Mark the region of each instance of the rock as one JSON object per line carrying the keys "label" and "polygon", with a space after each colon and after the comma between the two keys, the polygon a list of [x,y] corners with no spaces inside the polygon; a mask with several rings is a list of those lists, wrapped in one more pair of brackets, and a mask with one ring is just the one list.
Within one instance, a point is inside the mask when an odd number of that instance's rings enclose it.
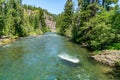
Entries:
{"label": "rock", "polygon": [[45,22],[47,26],[51,31],[51,32],[55,32],[56,30],[56,22],[53,17],[45,13],[44,12],[45,18]]}
{"label": "rock", "polygon": [[91,57],[94,59],[98,62],[100,62],[107,65],[111,66],[115,66],[116,61],[117,62],[120,62],[120,50],[104,50],[103,49],[102,54],[98,54]]}
{"label": "rock", "polygon": [[3,39],[10,38],[7,36],[1,36],[0,38]]}

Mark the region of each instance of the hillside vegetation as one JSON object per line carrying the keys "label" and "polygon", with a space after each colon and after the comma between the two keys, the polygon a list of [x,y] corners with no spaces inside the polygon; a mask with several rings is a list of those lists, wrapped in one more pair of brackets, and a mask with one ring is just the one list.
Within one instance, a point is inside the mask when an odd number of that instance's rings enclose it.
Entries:
{"label": "hillside vegetation", "polygon": [[[117,4],[118,0],[78,0],[78,9],[75,11],[73,8],[73,1],[71,0],[67,0],[66,4],[65,5],[64,12],[58,15],[57,22],[57,32],[60,34],[71,37],[71,39],[75,42],[88,47],[89,49],[94,50],[112,49],[120,49],[120,21],[120,9],[118,5]],[[114,6],[110,6],[113,5],[114,3]]]}
{"label": "hillside vegetation", "polygon": [[[48,25],[48,23],[49,21],[49,24],[54,23],[55,23],[53,15],[48,12],[45,10],[41,8],[31,6],[27,5],[23,5],[22,2],[22,0],[0,0],[0,34],[1,38],[3,36],[13,37],[12,36],[24,37],[22,36],[35,35],[42,34],[48,31],[50,31],[50,28],[53,26],[55,26],[55,24],[51,25]],[[47,16],[46,18],[46,15],[52,18],[51,19],[50,21]],[[49,20],[47,23],[46,19],[47,19]]]}

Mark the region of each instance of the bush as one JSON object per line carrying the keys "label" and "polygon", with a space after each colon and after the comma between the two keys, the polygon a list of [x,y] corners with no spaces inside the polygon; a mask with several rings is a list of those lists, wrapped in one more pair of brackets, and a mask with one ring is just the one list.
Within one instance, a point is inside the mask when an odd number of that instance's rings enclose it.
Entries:
{"label": "bush", "polygon": [[113,43],[113,44],[107,47],[107,49],[120,50],[120,43]]}

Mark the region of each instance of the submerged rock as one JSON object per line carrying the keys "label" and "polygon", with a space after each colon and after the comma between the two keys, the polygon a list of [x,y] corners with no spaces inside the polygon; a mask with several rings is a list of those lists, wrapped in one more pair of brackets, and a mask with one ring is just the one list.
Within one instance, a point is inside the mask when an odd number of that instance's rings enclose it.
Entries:
{"label": "submerged rock", "polygon": [[98,54],[91,57],[97,61],[110,66],[115,66],[116,61],[117,62],[120,62],[120,50],[103,50],[101,54]]}

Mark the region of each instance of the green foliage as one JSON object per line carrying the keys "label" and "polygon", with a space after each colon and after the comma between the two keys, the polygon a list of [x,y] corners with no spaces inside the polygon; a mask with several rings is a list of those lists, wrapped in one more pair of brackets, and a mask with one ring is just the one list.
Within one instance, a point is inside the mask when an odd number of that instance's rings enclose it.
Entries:
{"label": "green foliage", "polygon": [[74,24],[73,25],[72,34],[72,38],[75,42],[80,43],[86,42],[79,38],[80,36],[84,36],[86,34],[87,30],[82,29],[85,25],[86,22],[90,22],[88,21],[96,15],[99,8],[99,6],[95,3],[97,2],[90,3],[89,1],[85,0],[78,0],[78,6],[79,8],[77,12],[75,13],[73,22]]}
{"label": "green foliage", "polygon": [[3,7],[4,1],[5,0],[1,0],[0,3],[0,35],[3,35],[3,31],[5,24],[4,19],[5,17],[3,16],[5,16]]}
{"label": "green foliage", "polygon": [[68,2],[72,0],[67,0],[65,7],[65,8],[64,12],[58,15],[57,23],[57,27],[58,31],[60,34],[68,36],[69,35],[65,33],[70,30],[70,27],[72,27],[72,40],[80,44],[84,44],[86,46],[90,49],[95,50],[108,49],[120,49],[119,46],[120,46],[119,42],[120,44],[120,11],[119,6],[111,6],[111,4],[115,4],[119,1],[117,0],[78,0],[78,9],[73,15],[71,12],[71,18],[70,15],[69,16],[70,12],[71,11],[74,9],[70,8],[70,3]]}
{"label": "green foliage", "polygon": [[113,42],[114,43],[110,43],[112,44],[107,47],[109,49],[113,49],[117,50],[115,49],[120,50],[120,21],[119,23],[120,17],[120,8],[117,6],[116,5],[114,12],[114,16],[113,14],[111,21],[112,21],[111,25],[112,23],[112,30],[114,30],[115,38]]}
{"label": "green foliage", "polygon": [[22,3],[22,0],[0,0],[0,37],[1,35],[10,36],[27,36],[34,32],[34,33],[39,34],[41,34],[47,32],[48,30],[46,26],[45,20],[44,17],[44,12],[45,12],[44,10],[40,8],[34,7],[28,5],[24,5],[20,4]]}
{"label": "green foliage", "polygon": [[120,10],[118,6],[110,6],[111,4],[115,4],[119,1],[117,0],[78,0],[78,10],[73,14],[72,4],[71,0],[67,0],[65,7],[65,8],[64,12],[58,15],[57,23],[56,27],[57,26],[58,31],[60,34],[68,36],[69,35],[65,33],[70,30],[70,26],[72,30],[72,39],[73,41],[81,44],[85,44],[88,47],[93,50],[99,50],[104,49],[111,48],[111,46],[115,48],[113,49],[119,49],[120,36],[120,22],[119,24],[120,18]]}
{"label": "green foliage", "polygon": [[106,48],[109,49],[112,50],[110,49],[115,50],[120,50],[120,43],[114,43],[112,44]]}
{"label": "green foliage", "polygon": [[62,25],[63,13],[59,14],[57,17],[57,19],[56,22],[57,20],[56,25],[57,31],[60,35],[60,29]]}
{"label": "green foliage", "polygon": [[[72,26],[73,12],[73,4],[72,0],[67,0],[67,2],[66,2],[64,11],[63,15],[59,16],[61,17],[60,20],[59,22],[58,20],[59,23],[57,24],[60,24],[59,31],[60,34],[62,35],[66,35],[66,33],[70,28]],[[61,22],[60,22],[61,20],[63,21]]]}
{"label": "green foliage", "polygon": [[3,35],[3,31],[4,25],[5,25],[4,20],[2,15],[0,15],[0,35]]}
{"label": "green foliage", "polygon": [[93,18],[88,21],[90,22],[85,22],[83,27],[79,28],[81,29],[80,33],[82,34],[82,38],[80,38],[80,41],[85,41],[86,44],[89,45],[90,48],[95,49],[103,49],[107,46],[113,41],[115,37],[114,32],[115,31],[111,29],[111,19],[110,19],[113,12],[109,12],[103,11],[103,12],[97,15]]}
{"label": "green foliage", "polygon": [[[102,7],[99,6],[99,3],[95,2],[92,2],[92,3],[88,1],[88,3],[86,0],[82,1],[84,0],[78,0],[79,2],[78,4],[79,8],[77,12],[75,13],[74,18],[74,22],[72,32],[72,39],[76,42],[81,44],[85,43],[84,44],[91,49],[95,50],[99,50],[108,48],[108,45],[110,49],[111,45],[116,49],[119,49],[119,44],[115,45],[115,44],[113,46],[113,43],[118,43],[120,42],[120,22],[119,24],[120,18],[120,11],[118,7],[118,6],[111,8],[114,10],[106,10],[106,8]],[[114,0],[112,0],[110,4],[117,2]],[[110,5],[108,4],[107,4],[108,6]]]}
{"label": "green foliage", "polygon": [[40,27],[42,27],[42,29],[41,29],[43,33],[47,32],[48,31],[47,28],[45,21],[44,14],[42,10],[40,10],[39,13],[39,18],[38,16],[40,23]]}

